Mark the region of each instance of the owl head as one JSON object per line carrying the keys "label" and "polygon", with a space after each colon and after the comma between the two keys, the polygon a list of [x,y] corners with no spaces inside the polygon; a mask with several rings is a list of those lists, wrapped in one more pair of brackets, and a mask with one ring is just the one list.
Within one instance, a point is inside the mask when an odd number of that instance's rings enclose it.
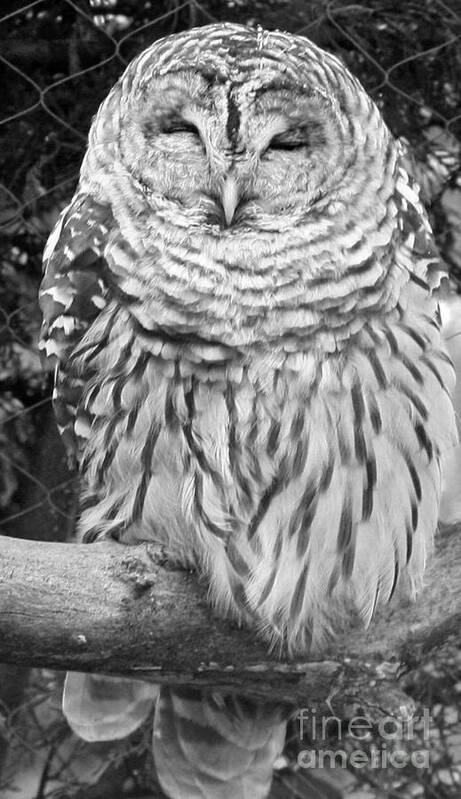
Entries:
{"label": "owl head", "polygon": [[[335,56],[327,54],[303,37],[230,24],[220,24],[199,28],[157,41],[132,62],[107,99],[93,126],[90,146],[104,152],[104,167],[110,166],[112,175],[128,176],[153,210],[174,217],[176,224],[190,230],[196,227],[224,239],[237,237],[249,231],[275,231],[290,228],[317,214],[323,218],[327,212],[334,216],[339,207],[352,206],[369,179],[376,186],[390,157],[391,137],[375,105],[358,82]],[[94,165],[87,166],[94,180]]]}

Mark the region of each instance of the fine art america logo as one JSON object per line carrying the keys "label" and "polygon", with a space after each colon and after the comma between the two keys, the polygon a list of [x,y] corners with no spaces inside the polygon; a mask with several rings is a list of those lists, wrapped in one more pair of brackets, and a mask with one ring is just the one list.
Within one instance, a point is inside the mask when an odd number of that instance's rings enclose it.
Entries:
{"label": "fine art america logo", "polygon": [[[313,746],[300,751],[298,755],[298,765],[302,768],[369,768],[380,769],[388,767],[403,768],[409,765],[422,769],[429,767],[429,748],[415,748],[407,742],[416,741],[420,745],[428,742],[430,735],[430,713],[426,707],[421,716],[415,716],[408,720],[401,720],[392,716],[386,716],[373,723],[364,715],[354,716],[346,722],[333,715],[318,717],[315,709],[301,708],[297,716],[300,741],[309,741]],[[321,748],[321,743],[333,740],[340,742],[348,742],[347,748]]]}

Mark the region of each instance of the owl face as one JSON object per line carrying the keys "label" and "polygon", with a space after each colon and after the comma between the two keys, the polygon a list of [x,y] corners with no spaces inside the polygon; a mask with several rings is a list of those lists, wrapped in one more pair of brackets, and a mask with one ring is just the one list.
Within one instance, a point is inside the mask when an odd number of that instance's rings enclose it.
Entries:
{"label": "owl face", "polygon": [[334,203],[339,186],[342,192],[364,158],[366,135],[353,121],[347,87],[356,106],[358,88],[362,121],[365,110],[371,116],[373,105],[361,87],[333,56],[329,56],[304,39],[229,25],[209,26],[161,41],[140,56],[126,72],[121,85],[125,99],[117,157],[153,206],[160,200],[168,204],[179,225],[189,228],[200,227],[222,237],[235,237],[248,230],[279,230],[302,221],[326,198]]}
{"label": "owl face", "polygon": [[[396,190],[399,150],[371,99],[341,62],[301,37],[225,24],[199,28],[160,40],[134,60],[103,103],[90,132],[89,147],[81,170],[80,191],[89,193],[103,207],[109,207],[118,231],[106,243],[104,256],[124,295],[144,298],[131,312],[146,329],[157,326],[205,336],[207,340],[240,347],[288,339],[282,346],[300,348],[300,336],[308,347],[312,331],[325,329],[328,305],[332,304],[329,325],[342,329],[344,320],[330,286],[337,286],[348,314],[352,314],[359,301],[371,306],[387,302],[388,285],[380,281],[382,252],[386,250],[385,270],[391,262],[390,242],[396,241]],[[329,335],[328,347],[336,347],[338,333]]]}

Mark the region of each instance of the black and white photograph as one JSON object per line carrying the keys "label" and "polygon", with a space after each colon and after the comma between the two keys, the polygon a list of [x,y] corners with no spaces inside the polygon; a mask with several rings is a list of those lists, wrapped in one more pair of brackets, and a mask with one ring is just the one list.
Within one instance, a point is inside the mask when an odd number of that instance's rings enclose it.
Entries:
{"label": "black and white photograph", "polygon": [[0,0],[0,799],[461,799],[461,0]]}

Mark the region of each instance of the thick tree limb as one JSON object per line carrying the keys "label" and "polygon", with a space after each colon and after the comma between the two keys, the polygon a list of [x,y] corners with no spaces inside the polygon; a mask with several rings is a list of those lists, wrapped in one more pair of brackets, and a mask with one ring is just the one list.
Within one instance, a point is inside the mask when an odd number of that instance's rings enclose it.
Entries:
{"label": "thick tree limb", "polygon": [[268,654],[266,644],[256,641],[254,633],[215,617],[207,604],[206,591],[193,574],[177,570],[163,562],[158,552],[148,545],[128,547],[106,542],[89,545],[34,542],[4,537],[0,539],[0,661],[23,665],[131,675],[152,681],[195,684],[303,705],[319,705],[332,698],[336,713],[350,701],[388,713],[408,712],[408,698],[398,689],[398,675],[420,662],[440,643],[458,634],[461,618],[461,539],[458,528],[451,527],[439,539],[437,552],[428,570],[424,592],[414,604],[404,601],[384,610],[368,632],[353,629],[340,637],[320,661],[279,660],[275,654]]}

